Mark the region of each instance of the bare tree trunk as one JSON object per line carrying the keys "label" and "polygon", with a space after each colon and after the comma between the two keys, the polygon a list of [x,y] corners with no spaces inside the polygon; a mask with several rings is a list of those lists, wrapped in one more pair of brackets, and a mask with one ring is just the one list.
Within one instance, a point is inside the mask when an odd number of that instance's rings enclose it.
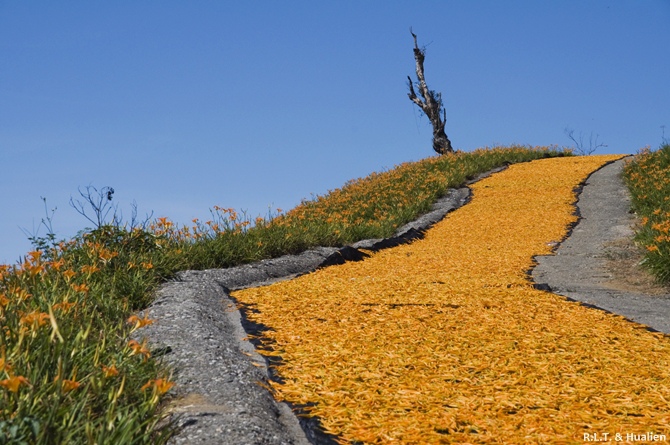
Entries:
{"label": "bare tree trunk", "polygon": [[423,100],[416,96],[413,80],[408,75],[408,83],[409,91],[408,96],[412,102],[419,106],[430,121],[433,127],[433,149],[439,154],[443,154],[454,151],[450,142],[444,130],[446,122],[446,110],[444,109],[440,93],[428,89],[425,79],[424,72],[424,68],[425,50],[418,48],[417,37],[410,29],[410,31],[414,39],[414,56],[416,63],[416,73],[418,80],[416,84]]}

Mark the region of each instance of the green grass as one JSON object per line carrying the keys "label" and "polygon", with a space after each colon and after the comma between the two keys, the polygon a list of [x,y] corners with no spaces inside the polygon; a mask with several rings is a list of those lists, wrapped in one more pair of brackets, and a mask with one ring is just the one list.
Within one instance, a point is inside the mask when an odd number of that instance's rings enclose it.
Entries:
{"label": "green grass", "polygon": [[[198,243],[187,243],[181,247],[188,258],[188,267],[197,268],[227,267],[235,265],[302,251],[315,246],[340,246],[353,243],[362,239],[389,237],[398,228],[430,210],[432,204],[450,188],[457,187],[478,174],[499,166],[551,156],[564,156],[566,152],[554,148],[513,146],[501,148],[476,150],[468,153],[432,157],[416,162],[404,163],[388,171],[349,181],[342,187],[307,201],[286,213],[279,214],[270,219],[257,219],[252,229],[249,219],[242,219],[230,209],[215,208],[208,224],[198,223],[185,234],[189,228],[172,228],[173,238],[198,239]],[[225,228],[224,232],[212,230],[212,227]]]}
{"label": "green grass", "polygon": [[36,249],[16,264],[0,266],[0,316],[3,328],[0,332],[0,443],[137,444],[164,443],[172,432],[170,426],[159,428],[161,402],[171,387],[169,368],[153,358],[144,344],[131,341],[131,333],[152,321],[131,316],[151,303],[154,288],[180,270],[225,267],[301,251],[318,245],[340,246],[366,238],[379,238],[391,235],[394,230],[424,212],[451,187],[458,187],[467,179],[500,165],[569,154],[557,149],[514,146],[429,158],[348,182],[343,187],[305,202],[288,212],[252,219],[231,209],[214,207],[211,220],[180,228],[164,217],[133,228],[114,219],[65,242],[56,243],[53,232],[42,238],[32,237]]}
{"label": "green grass", "polygon": [[631,193],[633,209],[641,219],[640,227],[636,234],[636,241],[643,247],[645,254],[643,265],[663,284],[670,284],[670,144],[664,143],[657,151],[644,150],[625,166],[624,177],[627,185]]}

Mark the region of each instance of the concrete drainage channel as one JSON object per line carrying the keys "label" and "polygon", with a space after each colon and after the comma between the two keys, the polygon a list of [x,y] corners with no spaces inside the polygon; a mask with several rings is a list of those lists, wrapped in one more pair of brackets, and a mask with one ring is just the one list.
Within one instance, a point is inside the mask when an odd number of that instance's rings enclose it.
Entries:
{"label": "concrete drainage channel", "polygon": [[[179,272],[175,280],[166,283],[157,290],[155,300],[145,313],[157,322],[136,332],[135,336],[147,338],[154,356],[161,356],[175,371],[175,396],[168,408],[169,417],[179,427],[179,433],[170,440],[171,444],[207,444],[228,445],[251,444],[320,444],[335,443],[333,438],[320,432],[316,419],[299,419],[288,405],[275,401],[265,385],[271,377],[266,359],[257,353],[254,347],[246,338],[242,315],[229,295],[231,291],[243,288],[266,285],[276,281],[290,279],[326,266],[362,259],[367,255],[362,250],[376,251],[412,241],[423,236],[424,231],[470,199],[470,189],[465,187],[450,190],[447,195],[436,202],[430,212],[400,228],[392,238],[366,240],[341,248],[320,247],[295,255],[290,255],[231,268]],[[502,167],[483,174],[472,180],[469,184],[506,168]]]}

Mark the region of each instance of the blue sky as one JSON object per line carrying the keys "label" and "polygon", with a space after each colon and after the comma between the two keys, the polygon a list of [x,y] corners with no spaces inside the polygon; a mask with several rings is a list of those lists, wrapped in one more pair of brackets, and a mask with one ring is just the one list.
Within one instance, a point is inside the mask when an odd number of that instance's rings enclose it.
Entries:
{"label": "blue sky", "polygon": [[289,209],[305,198],[324,193],[352,179],[408,161],[432,156],[430,123],[407,98],[406,75],[415,75],[410,25],[426,48],[426,77],[430,87],[442,93],[448,116],[446,130],[455,147],[466,151],[496,144],[571,145],[563,129],[597,135],[608,147],[600,152],[633,153],[645,145],[658,146],[664,133],[670,137],[670,36],[670,0],[622,1],[243,1],[85,1],[0,1],[0,262],[12,263],[31,248],[21,228],[33,233],[44,216],[42,196],[54,212],[54,229],[59,237],[68,238],[89,224],[67,204],[81,186],[114,187],[116,200],[127,217],[130,203],[135,200],[141,216],[152,211],[182,224],[207,216],[214,205],[245,210],[254,217],[276,207]]}

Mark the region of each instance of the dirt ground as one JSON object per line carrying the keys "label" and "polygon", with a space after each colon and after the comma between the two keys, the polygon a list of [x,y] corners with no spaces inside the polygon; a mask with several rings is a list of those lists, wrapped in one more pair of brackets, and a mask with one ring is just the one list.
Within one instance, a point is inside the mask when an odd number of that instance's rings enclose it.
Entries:
{"label": "dirt ground", "polygon": [[643,260],[643,253],[631,238],[621,238],[605,244],[606,261],[605,266],[607,271],[612,275],[611,279],[603,283],[606,287],[618,290],[646,294],[652,296],[662,296],[670,293],[670,287],[664,286],[658,283],[652,275],[645,269],[641,263]]}

